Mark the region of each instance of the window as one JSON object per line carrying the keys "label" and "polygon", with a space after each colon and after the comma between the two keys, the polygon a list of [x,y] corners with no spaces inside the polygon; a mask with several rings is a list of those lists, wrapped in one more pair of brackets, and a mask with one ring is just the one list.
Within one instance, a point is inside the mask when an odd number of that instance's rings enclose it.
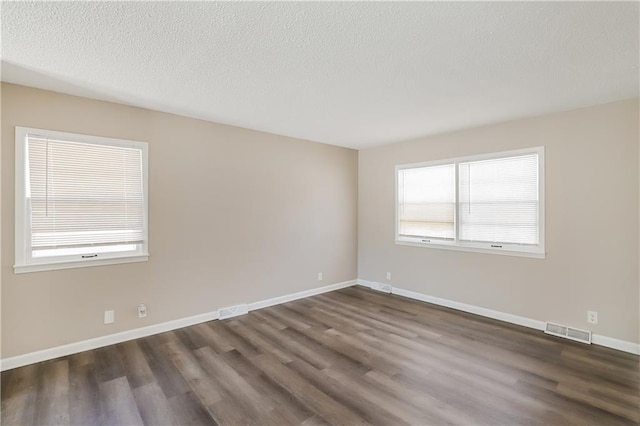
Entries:
{"label": "window", "polygon": [[397,166],[397,222],[396,243],[401,244],[527,256],[544,258],[544,147],[530,149],[402,166]]}
{"label": "window", "polygon": [[16,127],[16,273],[140,261],[148,260],[147,213],[147,143],[27,128]]}

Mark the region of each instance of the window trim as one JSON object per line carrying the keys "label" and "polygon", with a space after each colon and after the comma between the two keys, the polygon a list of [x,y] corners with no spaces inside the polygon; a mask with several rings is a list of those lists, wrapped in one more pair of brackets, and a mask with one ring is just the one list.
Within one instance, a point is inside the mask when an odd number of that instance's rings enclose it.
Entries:
{"label": "window trim", "polygon": [[[416,163],[395,165],[395,244],[407,246],[493,254],[544,259],[546,255],[545,248],[545,165],[544,146],[536,147],[445,159]],[[539,234],[539,242],[537,246],[528,246],[516,244],[502,244],[501,248],[491,247],[492,243],[460,241],[458,238],[459,230],[458,212],[459,208],[459,163],[514,157],[527,154],[538,154],[538,191],[539,205],[538,212]],[[454,221],[455,237],[453,241],[437,240],[430,240],[419,238],[399,236],[399,199],[398,176],[400,170],[423,167],[439,166],[437,165],[455,164],[455,198]]]}
{"label": "window trim", "polygon": [[[16,274],[23,273],[116,264],[148,261],[149,256],[148,249],[148,143],[142,142],[49,130],[16,126],[15,131],[15,257],[14,271]],[[79,256],[73,255],[54,257],[35,258],[31,256],[31,242],[30,221],[27,216],[28,212],[26,195],[27,173],[27,139],[29,135],[59,140],[100,145],[125,147],[141,149],[142,153],[143,205],[143,227],[144,241],[136,251],[106,253],[102,254],[100,259],[90,258],[83,259]]]}

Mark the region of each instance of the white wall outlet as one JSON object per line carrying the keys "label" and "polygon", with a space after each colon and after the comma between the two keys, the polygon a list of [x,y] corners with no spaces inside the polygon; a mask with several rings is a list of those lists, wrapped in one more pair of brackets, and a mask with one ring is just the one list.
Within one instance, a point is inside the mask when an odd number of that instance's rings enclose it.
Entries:
{"label": "white wall outlet", "polygon": [[115,311],[113,310],[108,310],[104,311],[104,324],[109,324],[114,323],[115,319]]}
{"label": "white wall outlet", "polygon": [[387,272],[386,274],[386,278],[387,280],[391,280],[391,272]]}
{"label": "white wall outlet", "polygon": [[587,319],[588,323],[594,324],[598,324],[598,312],[596,311],[587,311]]}
{"label": "white wall outlet", "polygon": [[323,274],[324,273],[320,272],[318,274],[318,281],[322,281],[323,279]]}
{"label": "white wall outlet", "polygon": [[138,318],[143,318],[147,316],[147,309],[145,305],[144,304],[140,304],[138,307]]}

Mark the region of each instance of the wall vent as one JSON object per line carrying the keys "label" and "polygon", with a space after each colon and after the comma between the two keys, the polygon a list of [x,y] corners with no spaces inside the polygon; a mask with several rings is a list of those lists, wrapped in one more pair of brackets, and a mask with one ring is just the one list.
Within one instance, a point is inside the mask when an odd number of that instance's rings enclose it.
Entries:
{"label": "wall vent", "polygon": [[248,313],[248,304],[240,304],[234,306],[222,308],[218,311],[219,315],[219,319],[225,319],[246,314]]}
{"label": "wall vent", "polygon": [[371,289],[386,293],[392,293],[392,286],[388,284],[384,284],[375,282],[373,282],[370,287]]}
{"label": "wall vent", "polygon": [[545,333],[564,338],[580,342],[582,343],[591,344],[592,338],[591,331],[583,330],[550,322],[546,322]]}

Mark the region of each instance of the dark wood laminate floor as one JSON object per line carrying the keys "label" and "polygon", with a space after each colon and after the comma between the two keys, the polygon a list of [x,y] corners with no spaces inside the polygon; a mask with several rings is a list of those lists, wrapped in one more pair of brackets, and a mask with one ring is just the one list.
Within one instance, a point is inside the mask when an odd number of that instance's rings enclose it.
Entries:
{"label": "dark wood laminate floor", "polygon": [[253,312],[243,317],[211,322],[8,371],[2,374],[2,425],[76,424],[81,425],[304,424],[466,425],[487,424],[578,424],[603,425],[636,424],[640,422],[639,357],[622,352],[560,340],[528,329],[358,287],[353,287]]}

